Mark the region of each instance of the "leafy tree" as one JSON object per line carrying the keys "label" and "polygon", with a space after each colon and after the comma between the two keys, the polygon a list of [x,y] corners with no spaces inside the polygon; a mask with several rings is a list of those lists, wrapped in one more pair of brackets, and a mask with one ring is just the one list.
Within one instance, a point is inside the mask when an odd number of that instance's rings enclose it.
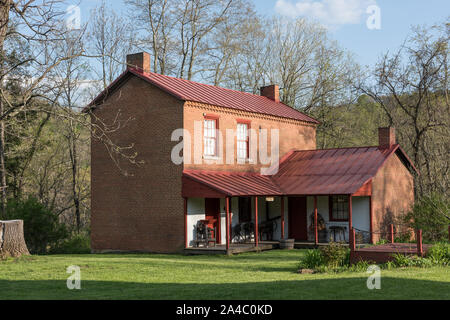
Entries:
{"label": "leafy tree", "polygon": [[401,47],[393,54],[387,54],[382,57],[373,70],[373,75],[359,88],[381,106],[387,118],[385,124],[396,127],[398,140],[421,173],[415,180],[416,195],[420,196],[435,192],[448,194],[450,166],[448,150],[450,145],[450,110],[448,74],[448,63],[450,28],[449,23],[428,28],[418,27],[414,28],[413,33]]}
{"label": "leafy tree", "polygon": [[424,196],[417,201],[411,211],[407,213],[404,219],[413,229],[422,229],[424,239],[431,241],[439,241],[448,239],[448,227],[450,224],[450,201],[445,195],[434,193],[428,196]]}

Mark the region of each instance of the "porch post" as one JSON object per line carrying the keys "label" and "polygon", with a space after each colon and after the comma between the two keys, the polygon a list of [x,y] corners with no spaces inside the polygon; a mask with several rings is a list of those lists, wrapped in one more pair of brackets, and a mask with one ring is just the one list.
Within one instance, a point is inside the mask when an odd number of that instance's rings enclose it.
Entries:
{"label": "porch post", "polygon": [[314,196],[314,231],[315,243],[317,246],[318,242],[318,220],[317,203],[317,196]]}
{"label": "porch post", "polygon": [[422,235],[422,229],[418,229],[416,232],[417,250],[418,255],[421,257],[423,257],[423,252]]}
{"label": "porch post", "polygon": [[349,218],[348,216],[349,224],[349,244],[352,234],[352,227],[353,229],[352,222],[352,195],[349,195]]}
{"label": "porch post", "polygon": [[188,248],[188,239],[187,222],[187,198],[185,197],[183,197],[184,205],[184,223],[185,243],[185,248]]}
{"label": "porch post", "polygon": [[373,234],[373,211],[372,196],[370,196],[369,203],[369,211],[370,227],[369,225],[370,231],[370,243],[372,244],[374,243]]}
{"label": "porch post", "polygon": [[356,239],[355,230],[356,229],[352,228],[351,233],[350,246],[351,251],[354,252],[356,249]]}
{"label": "porch post", "polygon": [[228,197],[226,197],[226,246],[227,254],[229,249],[230,243],[230,237],[229,233],[230,231],[230,227],[229,206],[229,202],[230,198]]}
{"label": "porch post", "polygon": [[392,224],[390,224],[390,228],[389,233],[390,231],[389,238],[390,242],[393,243],[394,243],[394,225]]}
{"label": "porch post", "polygon": [[314,243],[317,245],[319,242],[319,234],[317,230],[317,196],[314,196]]}
{"label": "porch post", "polygon": [[285,225],[284,208],[284,196],[281,196],[281,239],[285,239]]}
{"label": "porch post", "polygon": [[253,198],[255,199],[255,246],[257,247],[259,243],[258,234],[258,197]]}

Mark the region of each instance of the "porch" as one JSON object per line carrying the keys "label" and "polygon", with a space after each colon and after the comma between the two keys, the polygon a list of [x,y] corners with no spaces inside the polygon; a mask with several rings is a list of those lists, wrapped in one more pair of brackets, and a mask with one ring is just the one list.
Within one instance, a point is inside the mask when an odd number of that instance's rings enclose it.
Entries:
{"label": "porch", "polygon": [[372,243],[372,224],[371,185],[370,181],[350,194],[325,190],[326,194],[321,194],[314,190],[310,193],[296,194],[288,194],[280,190],[270,177],[249,173],[234,173],[226,172],[184,171],[182,193],[184,200],[185,232],[185,247],[187,252],[223,252],[228,253],[267,250],[279,246],[279,241],[285,239],[295,239],[297,247],[313,247],[333,241],[349,243],[351,228],[357,229],[358,244]]}
{"label": "porch", "polygon": [[[331,196],[275,197],[271,196],[263,197],[253,197],[199,198],[185,198],[186,248],[192,247],[207,246],[199,241],[198,228],[202,223],[209,228],[211,234],[214,239],[208,243],[208,247],[226,244],[228,236],[229,244],[256,244],[262,241],[278,241],[282,239],[295,239],[297,244],[307,246],[311,243],[315,245],[331,241],[348,243],[349,235],[348,229],[355,228],[357,232],[358,244],[371,243],[370,232],[370,197]],[[334,216],[339,213],[343,215],[338,219]],[[351,200],[352,209],[348,206]],[[341,207],[333,209],[336,205]]]}

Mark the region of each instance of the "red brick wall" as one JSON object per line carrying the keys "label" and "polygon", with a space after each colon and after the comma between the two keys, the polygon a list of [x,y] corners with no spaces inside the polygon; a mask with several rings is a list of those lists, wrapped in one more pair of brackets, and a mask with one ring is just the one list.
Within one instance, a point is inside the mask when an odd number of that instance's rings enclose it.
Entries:
{"label": "red brick wall", "polygon": [[174,143],[169,140],[174,129],[183,127],[183,102],[176,99],[136,77],[131,77],[123,86],[112,94],[103,105],[94,111],[96,116],[110,124],[120,111],[119,119],[133,118],[110,137],[121,146],[134,144],[134,149],[138,154],[138,160],[145,160],[145,164],[138,167],[122,160],[120,165],[129,175],[125,177],[111,159],[104,145],[97,140],[92,139],[91,150],[92,176],[92,194],[91,198],[92,208],[91,226],[92,250],[98,252],[113,250],[161,252],[172,252],[180,250],[184,247],[184,233],[183,200],[181,196],[181,184],[182,166],[177,166],[172,163],[170,157]]}
{"label": "red brick wall", "polygon": [[[111,135],[112,140],[120,146],[134,145],[134,149],[138,154],[137,160],[145,160],[144,164],[139,166],[133,165],[124,160],[120,160],[120,168],[128,174],[123,174],[114,163],[104,145],[96,139],[91,139],[92,189],[91,201],[92,205],[91,228],[92,250],[96,252],[115,251],[178,252],[184,248],[184,219],[183,200],[181,196],[183,166],[173,164],[170,157],[172,149],[178,142],[171,142],[172,131],[184,127],[193,133],[194,120],[203,121],[203,113],[219,115],[219,128],[225,132],[226,128],[236,129],[236,119],[251,119],[251,128],[280,128],[280,157],[292,149],[315,149],[315,126],[302,122],[260,115],[196,103],[179,101],[163,91],[136,77],[132,76],[99,107],[94,111],[95,115],[106,123],[112,123],[119,113],[118,119],[122,121],[121,128]],[[186,168],[221,170],[234,170],[257,171],[260,166],[251,164],[235,165],[185,165]]]}
{"label": "red brick wall", "polygon": [[390,223],[395,223],[399,217],[410,209],[414,202],[413,176],[403,164],[396,154],[395,154],[388,159],[384,165],[375,176],[372,181],[373,228],[374,232],[386,232],[386,236],[374,234],[374,241],[376,242],[381,238],[386,238]]}
{"label": "red brick wall", "polygon": [[387,127],[385,128],[380,128],[378,129],[379,139],[379,146],[388,147],[394,145],[396,142],[395,132],[395,128],[391,127]]}
{"label": "red brick wall", "polygon": [[193,158],[194,150],[194,121],[203,121],[204,114],[211,115],[219,116],[219,128],[224,139],[223,150],[223,154],[225,154],[226,136],[226,129],[232,129],[236,130],[237,120],[251,120],[250,127],[258,131],[260,127],[268,130],[268,143],[270,152],[270,129],[278,128],[280,144],[279,147],[279,156],[281,157],[293,149],[308,150],[312,150],[316,149],[316,126],[311,124],[299,121],[286,119],[247,112],[192,102],[186,102],[185,107],[184,128],[190,131],[192,139],[191,143],[192,157],[192,163],[184,165],[186,169],[220,170],[235,171],[259,171],[261,166],[266,167],[270,165],[261,165],[259,160],[257,165],[251,164],[237,164],[236,153],[236,139],[234,146],[234,156],[235,160],[233,165],[227,165],[224,158],[224,164],[194,164]]}

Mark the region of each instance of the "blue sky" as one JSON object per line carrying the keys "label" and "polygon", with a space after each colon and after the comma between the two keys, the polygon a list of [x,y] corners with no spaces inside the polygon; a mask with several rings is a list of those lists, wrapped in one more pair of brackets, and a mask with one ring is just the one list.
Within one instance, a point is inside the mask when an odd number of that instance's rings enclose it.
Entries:
{"label": "blue sky", "polygon": [[[359,64],[373,66],[381,54],[387,51],[394,51],[399,47],[408,35],[413,25],[430,25],[446,21],[450,16],[450,0],[444,0],[252,0],[260,13],[268,15],[278,15],[292,17],[307,17],[326,25],[330,32],[331,37],[338,41],[340,45],[353,53]],[[369,29],[365,22],[371,14],[366,13],[366,9],[374,4],[380,9],[380,29]],[[101,2],[98,0],[80,0],[83,23],[88,18],[90,10]],[[118,12],[125,12],[124,0],[111,0],[107,2]]]}

